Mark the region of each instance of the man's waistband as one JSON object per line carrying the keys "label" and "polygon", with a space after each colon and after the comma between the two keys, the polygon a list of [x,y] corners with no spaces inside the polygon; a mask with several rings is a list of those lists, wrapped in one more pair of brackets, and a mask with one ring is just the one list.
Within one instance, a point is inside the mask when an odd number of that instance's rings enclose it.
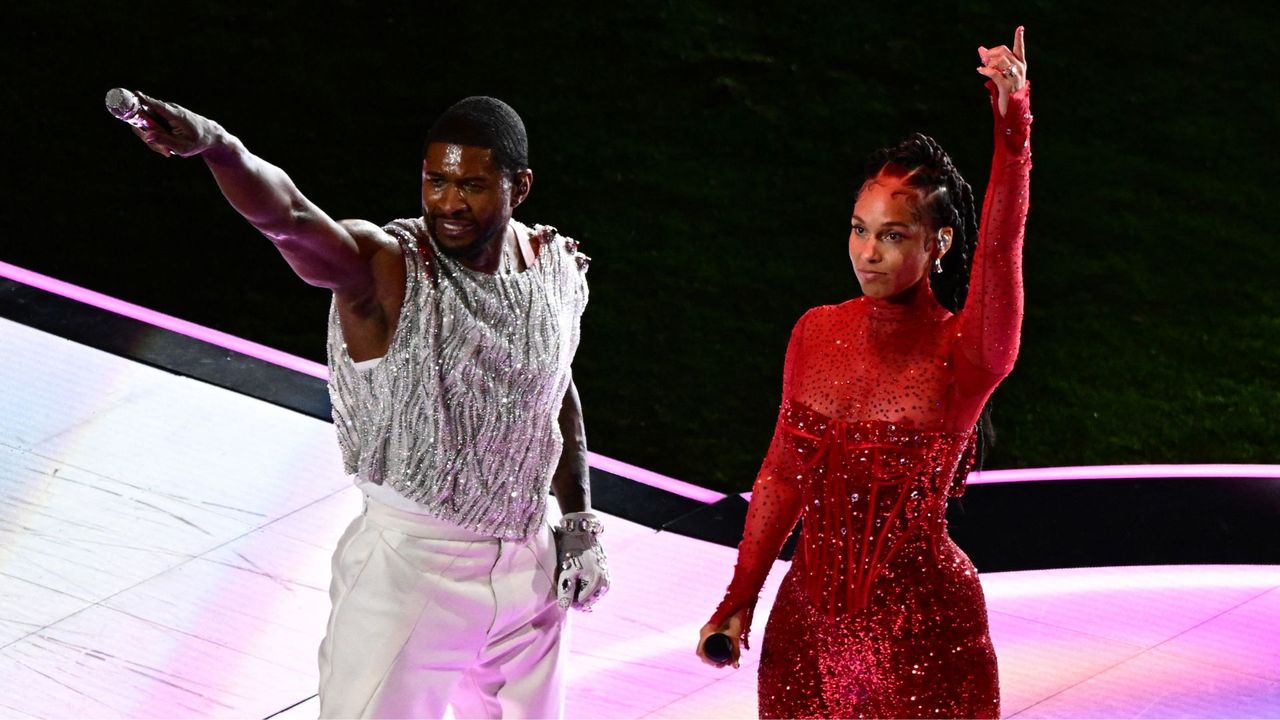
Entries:
{"label": "man's waistband", "polygon": [[410,512],[391,507],[365,494],[365,511],[368,518],[379,525],[412,536],[440,540],[467,542],[487,542],[498,543],[501,539],[450,523],[446,520],[424,513]]}

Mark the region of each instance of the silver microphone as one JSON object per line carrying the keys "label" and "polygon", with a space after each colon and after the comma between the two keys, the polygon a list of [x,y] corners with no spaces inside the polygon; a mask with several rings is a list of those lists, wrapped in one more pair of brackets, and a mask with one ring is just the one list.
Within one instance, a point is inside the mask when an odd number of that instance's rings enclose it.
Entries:
{"label": "silver microphone", "polygon": [[169,131],[168,123],[148,109],[134,92],[122,88],[113,88],[105,95],[105,104],[108,111],[118,119],[144,131],[154,130]]}

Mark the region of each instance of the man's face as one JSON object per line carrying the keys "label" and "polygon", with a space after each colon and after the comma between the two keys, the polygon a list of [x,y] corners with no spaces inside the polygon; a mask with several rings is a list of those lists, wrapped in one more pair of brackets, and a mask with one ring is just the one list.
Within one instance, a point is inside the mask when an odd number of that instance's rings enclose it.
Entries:
{"label": "man's face", "polygon": [[510,220],[514,206],[511,179],[494,167],[491,148],[445,143],[429,143],[423,165],[422,200],[424,218],[428,230],[444,252],[452,256],[466,259],[478,257],[497,238],[501,238]]}

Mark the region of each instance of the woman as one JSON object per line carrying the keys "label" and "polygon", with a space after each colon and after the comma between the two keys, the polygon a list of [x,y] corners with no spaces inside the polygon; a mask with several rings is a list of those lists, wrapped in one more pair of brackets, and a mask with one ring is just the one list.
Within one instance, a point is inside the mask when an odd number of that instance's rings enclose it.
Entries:
{"label": "woman", "polygon": [[995,154],[979,231],[974,216],[972,191],[934,141],[919,134],[873,155],[853,211],[849,253],[863,296],[842,304],[808,310],[793,330],[785,361],[782,404],[773,440],[755,485],[734,577],[725,598],[700,635],[699,656],[706,636],[721,631],[731,638],[735,668],[763,579],[798,518],[804,517],[801,540],[766,627],[759,674],[759,709],[761,717],[999,717],[998,677],[982,591],[973,565],[946,534],[946,497],[960,494],[977,450],[980,420],[991,393],[1012,368],[1018,347],[1022,310],[1021,249],[1028,194],[1030,112],[1023,35],[1019,27],[1012,48],[979,49],[995,115]]}

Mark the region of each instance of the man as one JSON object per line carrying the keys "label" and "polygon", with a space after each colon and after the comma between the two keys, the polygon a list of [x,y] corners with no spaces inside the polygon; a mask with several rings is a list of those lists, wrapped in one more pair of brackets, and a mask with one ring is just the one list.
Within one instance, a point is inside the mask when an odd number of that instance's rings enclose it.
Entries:
{"label": "man", "polygon": [[[563,706],[561,630],[568,607],[589,608],[609,586],[605,558],[596,538],[602,526],[591,511],[584,425],[571,369],[587,294],[585,257],[552,227],[527,227],[511,218],[532,187],[524,124],[512,108],[492,97],[465,98],[441,115],[427,136],[422,177],[422,217],[381,226],[359,220],[335,221],[307,199],[284,172],[255,156],[220,125],[181,107],[139,94],[144,113],[133,129],[153,150],[165,156],[202,157],[230,204],[273,243],[302,280],[334,292],[329,324],[330,389],[334,419],[345,466],[365,493],[365,510],[349,527],[334,552],[330,620],[320,652],[321,717],[440,717],[451,704],[459,717],[557,717]],[[554,534],[545,519],[547,485],[552,485],[564,517]]]}

